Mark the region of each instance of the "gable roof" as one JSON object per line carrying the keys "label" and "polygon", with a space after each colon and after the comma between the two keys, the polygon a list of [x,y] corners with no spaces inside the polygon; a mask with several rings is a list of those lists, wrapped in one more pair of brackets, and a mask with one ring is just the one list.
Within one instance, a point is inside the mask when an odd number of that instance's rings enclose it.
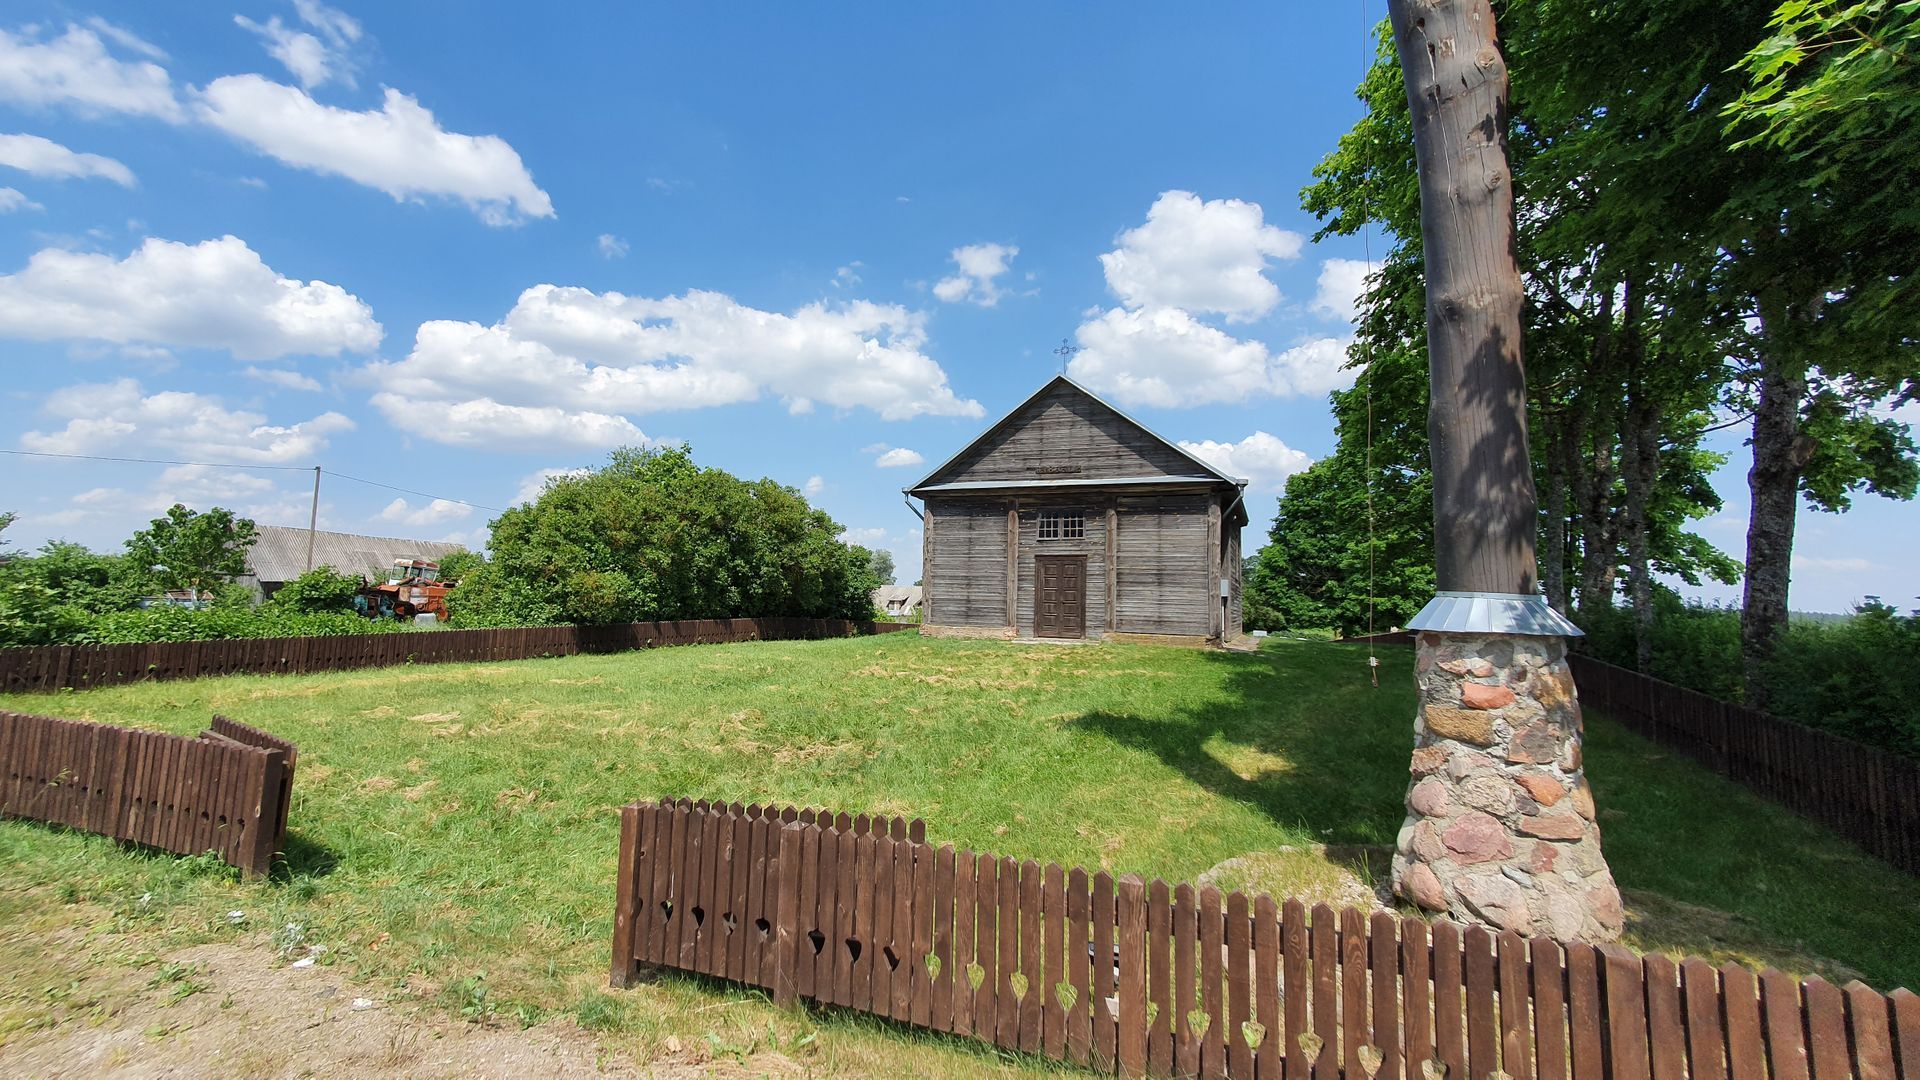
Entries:
{"label": "gable roof", "polygon": [[[313,567],[328,565],[346,574],[384,573],[392,568],[395,558],[418,558],[434,562],[455,550],[464,550],[463,544],[373,536],[318,530],[313,535]],[[308,529],[259,525],[256,542],[248,551],[248,573],[263,582],[289,582],[307,570]]]}
{"label": "gable roof", "polygon": [[[1160,484],[1214,481],[1245,487],[1248,481],[1225,473],[1154,431],[1121,409],[1063,373],[1053,377],[973,439],[914,484],[901,490],[910,494],[925,490],[960,490],[984,487],[1007,488],[1036,488],[1066,486],[1085,486],[1102,483]],[[1104,409],[1195,467],[1193,475],[1126,478],[1112,478],[1105,480],[1047,480],[980,482],[930,486],[930,482],[966,457],[1048,393],[1062,385]]]}

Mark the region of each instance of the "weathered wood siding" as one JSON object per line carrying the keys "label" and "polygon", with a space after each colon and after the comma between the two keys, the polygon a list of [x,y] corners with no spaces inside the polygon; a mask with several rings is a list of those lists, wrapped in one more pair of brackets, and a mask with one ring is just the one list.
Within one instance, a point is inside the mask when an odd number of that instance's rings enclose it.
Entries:
{"label": "weathered wood siding", "polygon": [[999,480],[1072,479],[1199,475],[1199,466],[1112,409],[1066,385],[1058,385],[988,433],[958,459],[929,480],[928,484]]}
{"label": "weathered wood siding", "polygon": [[[1107,623],[1106,568],[1106,496],[1093,501],[1060,499],[1041,501],[1021,500],[1019,508],[1017,631],[1025,637],[1036,633],[1035,583],[1036,573],[1035,557],[1042,555],[1073,555],[1086,557],[1085,616],[1085,636],[1097,638],[1110,628]],[[1039,541],[1038,536],[1039,515],[1044,510],[1082,510],[1085,521],[1085,539]]]}
{"label": "weathered wood siding", "polygon": [[1209,495],[1125,496],[1118,498],[1116,631],[1127,633],[1208,636],[1218,591],[1209,596],[1210,575],[1217,555],[1209,545]]}
{"label": "weathered wood siding", "polygon": [[975,627],[1007,627],[1006,550],[1006,500],[998,499],[935,498],[927,500],[928,530],[928,558],[924,573],[927,584],[927,605],[923,617],[928,624]]}
{"label": "weathered wood siding", "polygon": [[1231,595],[1229,604],[1227,633],[1230,638],[1244,633],[1244,610],[1242,597],[1243,583],[1242,529],[1239,524],[1228,523],[1227,531],[1226,570],[1231,587]]}

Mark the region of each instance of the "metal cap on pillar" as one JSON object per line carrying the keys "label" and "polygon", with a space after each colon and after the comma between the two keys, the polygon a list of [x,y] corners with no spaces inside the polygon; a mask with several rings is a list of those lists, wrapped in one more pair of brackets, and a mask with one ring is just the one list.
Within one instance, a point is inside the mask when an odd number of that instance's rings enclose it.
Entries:
{"label": "metal cap on pillar", "polygon": [[1462,634],[1491,633],[1567,637],[1584,637],[1583,631],[1548,605],[1543,596],[1512,593],[1459,591],[1441,591],[1405,625],[1408,630]]}

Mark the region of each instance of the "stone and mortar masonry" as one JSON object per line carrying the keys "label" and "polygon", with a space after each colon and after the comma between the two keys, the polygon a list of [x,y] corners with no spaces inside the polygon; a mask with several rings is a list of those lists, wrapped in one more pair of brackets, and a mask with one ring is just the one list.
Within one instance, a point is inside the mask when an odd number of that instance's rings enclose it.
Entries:
{"label": "stone and mortar masonry", "polygon": [[1421,632],[1415,644],[1419,705],[1405,823],[1398,837],[1392,875],[1395,893],[1423,908],[1462,921],[1561,940],[1613,941],[1624,925],[1620,894],[1601,852],[1600,832],[1582,762],[1582,720],[1562,638],[1512,635],[1468,635]]}

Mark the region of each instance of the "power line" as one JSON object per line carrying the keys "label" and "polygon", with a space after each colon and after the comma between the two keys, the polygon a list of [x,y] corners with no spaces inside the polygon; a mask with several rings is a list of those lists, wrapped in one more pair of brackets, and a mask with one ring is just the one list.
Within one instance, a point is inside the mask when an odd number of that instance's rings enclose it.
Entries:
{"label": "power line", "polygon": [[[306,472],[314,471],[317,466],[297,466],[202,462],[165,459],[27,451],[6,449],[0,452],[9,455],[45,458],[186,466],[212,468]],[[378,488],[401,492],[423,498],[454,503],[496,513],[504,512],[499,508],[460,499],[454,499],[365,479],[336,471],[328,475]]]}

